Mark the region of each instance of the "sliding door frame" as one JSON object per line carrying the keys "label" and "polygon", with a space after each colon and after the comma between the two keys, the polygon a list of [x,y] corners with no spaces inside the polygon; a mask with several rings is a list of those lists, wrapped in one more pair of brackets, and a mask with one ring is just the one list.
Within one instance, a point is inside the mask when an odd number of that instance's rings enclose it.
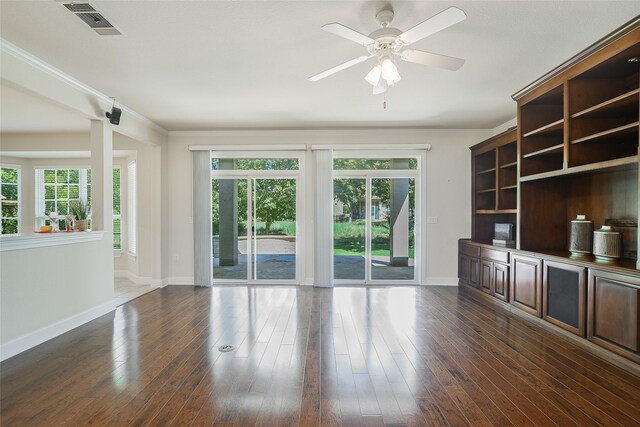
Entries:
{"label": "sliding door frame", "polygon": [[[247,212],[245,212],[248,221],[247,226],[247,280],[214,279],[212,274],[211,284],[254,284],[277,285],[299,285],[305,276],[304,265],[305,253],[305,238],[306,232],[303,219],[306,214],[306,209],[302,194],[305,187],[305,152],[293,151],[210,151],[211,158],[226,159],[298,159],[298,170],[211,170],[211,179],[247,179]],[[296,183],[296,240],[295,279],[252,279],[255,268],[253,258],[254,246],[252,227],[255,220],[253,210],[255,202],[253,195],[254,179],[294,179]]]}
{"label": "sliding door frame", "polygon": [[[417,158],[417,169],[404,170],[400,169],[356,170],[333,170],[332,179],[365,179],[366,187],[365,193],[366,211],[365,240],[365,280],[339,279],[333,278],[334,285],[371,285],[375,286],[386,285],[420,285],[424,283],[425,261],[422,256],[423,251],[426,247],[426,236],[423,224],[426,224],[426,205],[423,190],[426,186],[425,179],[426,150],[401,150],[392,152],[385,150],[359,151],[343,151],[334,151],[334,159],[346,158],[359,159],[384,159]],[[414,228],[414,280],[389,280],[371,279],[371,202],[372,190],[371,185],[372,179],[386,179],[400,178],[415,179],[415,206],[416,212]],[[332,244],[333,248],[333,233],[331,233]]]}

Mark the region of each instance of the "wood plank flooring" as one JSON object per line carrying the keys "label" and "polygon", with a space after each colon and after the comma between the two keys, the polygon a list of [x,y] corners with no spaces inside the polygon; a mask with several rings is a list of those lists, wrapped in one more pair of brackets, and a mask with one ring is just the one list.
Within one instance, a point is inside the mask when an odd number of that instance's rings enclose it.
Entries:
{"label": "wood plank flooring", "polygon": [[[499,308],[490,308],[449,287],[318,288],[245,286],[204,288],[179,287],[162,288],[119,307],[116,311],[0,364],[0,425],[5,426],[298,426],[448,425],[453,426],[629,426],[640,425],[640,378],[596,357],[577,346]],[[224,343],[237,347],[227,354],[217,350]]]}

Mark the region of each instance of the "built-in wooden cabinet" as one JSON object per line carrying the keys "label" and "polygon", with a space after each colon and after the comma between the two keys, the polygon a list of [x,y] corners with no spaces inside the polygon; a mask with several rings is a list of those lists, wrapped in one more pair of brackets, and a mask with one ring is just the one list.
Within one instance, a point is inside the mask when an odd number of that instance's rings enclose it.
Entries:
{"label": "built-in wooden cabinet", "polygon": [[[519,313],[544,319],[547,325],[563,329],[636,361],[640,360],[640,329],[638,325],[640,301],[640,264],[638,257],[640,242],[637,224],[639,215],[640,83],[640,15],[514,95],[517,106],[517,127],[471,147],[472,189],[472,240],[462,240],[460,246],[460,283],[478,288],[469,292]],[[572,221],[578,215],[585,215],[594,222],[595,231],[605,224],[624,224],[622,258],[611,262],[604,262],[591,255],[575,258],[568,252]],[[497,222],[515,224],[516,248],[491,246]]]}
{"label": "built-in wooden cabinet", "polygon": [[588,339],[603,347],[632,359],[640,363],[640,278],[593,269],[589,271],[588,296],[588,322],[587,335]]}
{"label": "built-in wooden cabinet", "polygon": [[543,264],[543,304],[542,317],[549,322],[580,336],[585,336],[586,322],[586,268],[554,261],[545,260]]}
{"label": "built-in wooden cabinet", "polygon": [[524,311],[537,316],[541,316],[542,310],[542,259],[516,254],[512,254],[511,259],[510,297],[509,301],[511,304]]}
{"label": "built-in wooden cabinet", "polygon": [[514,128],[472,147],[472,181],[473,195],[472,199],[473,219],[473,240],[478,242],[491,243],[494,235],[494,227],[496,223],[510,223],[515,225],[516,221],[517,193],[517,134]]}

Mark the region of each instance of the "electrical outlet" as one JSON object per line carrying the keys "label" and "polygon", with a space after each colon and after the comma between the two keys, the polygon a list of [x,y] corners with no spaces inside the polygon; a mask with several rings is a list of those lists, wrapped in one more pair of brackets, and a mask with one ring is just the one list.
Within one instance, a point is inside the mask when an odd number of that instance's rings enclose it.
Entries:
{"label": "electrical outlet", "polygon": [[193,224],[193,217],[191,216],[190,215],[188,220],[190,224]]}
{"label": "electrical outlet", "polygon": [[438,218],[436,217],[427,217],[427,223],[430,224],[437,224],[438,222]]}

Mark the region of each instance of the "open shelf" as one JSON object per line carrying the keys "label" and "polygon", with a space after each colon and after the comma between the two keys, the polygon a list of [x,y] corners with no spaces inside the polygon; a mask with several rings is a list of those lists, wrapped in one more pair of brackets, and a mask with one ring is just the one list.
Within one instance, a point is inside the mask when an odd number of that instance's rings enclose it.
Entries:
{"label": "open shelf", "polygon": [[629,133],[637,132],[638,130],[639,122],[638,121],[621,126],[620,126],[600,132],[577,139],[571,141],[571,144],[576,144],[591,141],[596,141],[608,137],[612,137],[622,135]]}
{"label": "open shelf", "polygon": [[515,214],[517,213],[517,209],[508,209],[494,210],[490,210],[478,209],[477,211],[476,209],[476,214],[488,215],[509,214]]}
{"label": "open shelf", "polygon": [[488,169],[477,172],[475,173],[478,175],[496,171],[496,168],[494,167],[489,169]]}
{"label": "open shelf", "polygon": [[496,188],[489,188],[491,189],[486,189],[475,191],[478,193],[486,193],[495,192],[496,190]]}
{"label": "open shelf", "polygon": [[517,161],[515,161],[513,162],[501,165],[500,167],[501,169],[512,168],[516,168],[517,166]]}
{"label": "open shelf", "polygon": [[500,190],[510,190],[517,189],[517,183],[516,185],[512,185],[506,186],[501,187]]}
{"label": "open shelf", "polygon": [[542,149],[523,155],[523,158],[527,159],[530,158],[540,156],[546,156],[558,154],[563,152],[564,144],[556,144],[549,147]]}
{"label": "open shelf", "polygon": [[599,116],[617,112],[623,110],[637,108],[640,94],[640,89],[635,89],[626,93],[600,103],[571,115],[571,119],[585,117]]}
{"label": "open shelf", "polygon": [[630,170],[638,168],[638,155],[623,158],[600,162],[592,164],[584,165],[557,170],[521,177],[520,182],[532,181],[568,175],[611,170]]}
{"label": "open shelf", "polygon": [[564,123],[564,119],[560,119],[550,123],[542,126],[527,133],[522,136],[526,138],[533,135],[540,134],[555,133],[559,131],[562,131]]}

